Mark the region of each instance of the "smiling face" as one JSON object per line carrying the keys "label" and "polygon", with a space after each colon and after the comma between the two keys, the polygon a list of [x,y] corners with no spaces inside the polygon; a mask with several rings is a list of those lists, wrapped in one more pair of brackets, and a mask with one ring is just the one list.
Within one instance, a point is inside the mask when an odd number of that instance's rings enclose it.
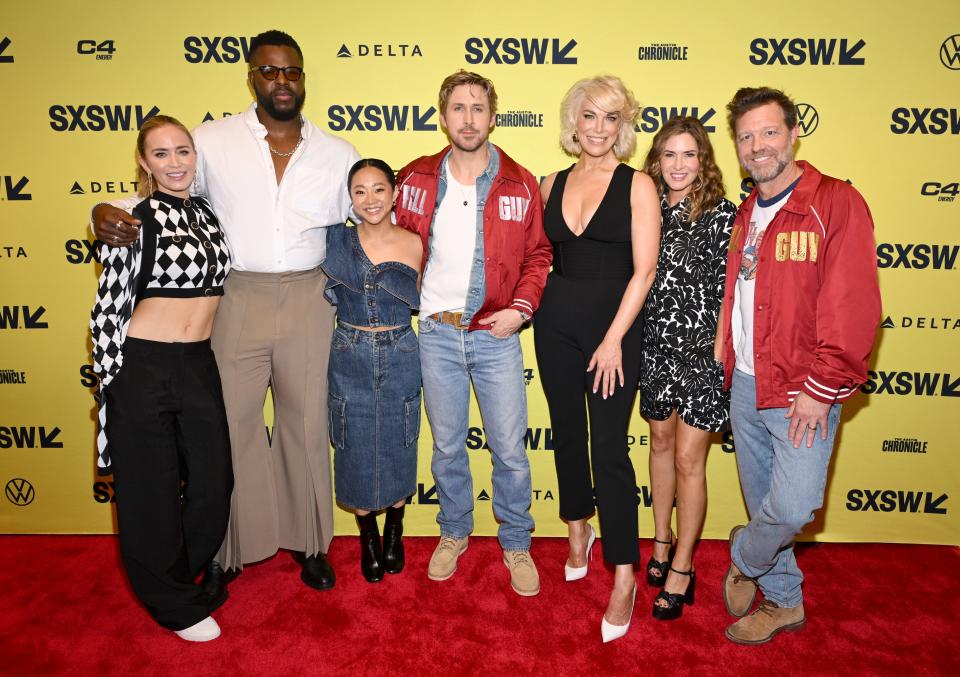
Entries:
{"label": "smiling face", "polygon": [[665,143],[659,159],[661,176],[670,191],[677,197],[682,198],[690,192],[699,174],[700,169],[699,150],[696,140],[690,133],[684,132],[671,136]]}
{"label": "smiling face", "polygon": [[[305,74],[301,74],[299,80],[289,81],[283,71],[279,72],[275,80],[267,80],[258,70],[250,70],[248,77],[257,99],[258,105],[272,118],[279,121],[287,121],[297,118],[305,102]],[[267,65],[283,68],[290,66],[303,67],[303,62],[296,50],[288,46],[265,45],[256,49],[250,60],[250,68]]]}
{"label": "smiling face", "polygon": [[138,162],[144,170],[153,177],[158,189],[169,194],[184,198],[189,198],[189,189],[194,179],[197,159],[195,150],[189,135],[180,128],[174,125],[167,124],[152,130],[144,138],[142,155],[138,157]]}
{"label": "smiling face", "polygon": [[601,157],[611,152],[620,132],[621,122],[620,112],[609,112],[603,110],[588,98],[584,98],[577,118],[576,129],[577,138],[583,152],[594,157]]}
{"label": "smiling face", "polygon": [[486,141],[493,126],[493,115],[488,98],[483,88],[478,85],[463,84],[456,87],[450,93],[445,110],[440,113],[441,124],[447,132],[452,145],[466,152],[477,151]]}
{"label": "smiling face", "polygon": [[350,193],[354,211],[360,219],[369,225],[377,225],[390,215],[394,197],[394,190],[387,176],[379,168],[368,166],[358,170],[353,176],[350,186]]}
{"label": "smiling face", "polygon": [[787,126],[782,108],[774,101],[747,111],[737,121],[735,127],[735,138],[738,156],[742,166],[758,184],[775,182],[794,161],[794,153],[793,148],[799,133],[799,127],[794,127],[791,131]]}

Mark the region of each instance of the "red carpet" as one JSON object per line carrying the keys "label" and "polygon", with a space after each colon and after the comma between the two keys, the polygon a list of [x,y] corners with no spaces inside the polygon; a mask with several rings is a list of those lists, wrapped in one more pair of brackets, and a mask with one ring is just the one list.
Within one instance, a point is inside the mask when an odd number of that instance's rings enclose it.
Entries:
{"label": "red carpet", "polygon": [[[159,628],[133,600],[119,566],[115,538],[99,536],[0,536],[0,675],[181,675],[313,674],[322,675],[535,675],[814,674],[960,674],[960,576],[960,551],[952,547],[826,544],[799,547],[799,557],[806,574],[806,629],[781,635],[767,645],[741,648],[722,636],[729,619],[723,606],[719,583],[727,566],[725,542],[703,541],[697,556],[698,579],[697,602],[679,621],[664,624],[649,617],[654,592],[641,579],[633,625],[627,637],[605,646],[600,641],[599,624],[613,577],[596,554],[587,578],[567,585],[561,572],[567,545],[560,539],[535,539],[533,552],[541,573],[543,591],[535,598],[522,598],[513,593],[494,538],[474,538],[453,579],[440,583],[427,580],[424,568],[437,539],[407,538],[407,570],[373,586],[362,580],[356,560],[356,538],[335,538],[330,556],[339,576],[335,590],[317,593],[299,583],[299,569],[287,552],[246,570],[230,587],[231,599],[215,615],[225,634],[207,645],[188,644]],[[650,541],[641,542],[644,562],[650,553]]]}

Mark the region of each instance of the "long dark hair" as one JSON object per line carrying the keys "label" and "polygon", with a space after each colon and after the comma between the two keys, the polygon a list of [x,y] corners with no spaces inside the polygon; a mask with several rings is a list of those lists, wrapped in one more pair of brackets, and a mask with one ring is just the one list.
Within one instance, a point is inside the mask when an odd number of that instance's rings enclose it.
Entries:
{"label": "long dark hair", "polygon": [[374,158],[365,158],[356,162],[351,168],[348,173],[348,193],[351,189],[353,176],[360,170],[368,167],[372,167],[377,169],[384,173],[392,189],[396,189],[396,177],[394,172],[386,162],[380,159]]}

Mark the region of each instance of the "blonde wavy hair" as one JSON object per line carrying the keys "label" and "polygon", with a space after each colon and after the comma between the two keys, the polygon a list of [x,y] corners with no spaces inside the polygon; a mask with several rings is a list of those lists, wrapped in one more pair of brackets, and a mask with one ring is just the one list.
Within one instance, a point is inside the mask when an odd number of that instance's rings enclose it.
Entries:
{"label": "blonde wavy hair", "polygon": [[582,151],[582,147],[576,138],[576,126],[582,104],[587,99],[603,111],[620,113],[620,130],[613,148],[614,153],[622,162],[632,156],[636,147],[636,136],[635,123],[641,109],[632,93],[618,76],[602,75],[577,81],[564,96],[560,110],[561,125],[560,144],[564,151],[573,156],[579,156]]}
{"label": "blonde wavy hair", "polygon": [[152,178],[140,164],[139,160],[145,157],[145,141],[149,133],[154,130],[169,125],[182,130],[190,141],[191,146],[195,148],[192,136],[187,128],[175,118],[166,115],[158,114],[145,121],[140,128],[137,139],[135,156],[138,187],[137,194],[141,197],[149,197],[156,187]]}
{"label": "blonde wavy hair", "polygon": [[660,162],[664,147],[669,139],[679,134],[688,133],[693,137],[698,147],[699,172],[689,195],[689,219],[692,224],[703,213],[713,210],[725,193],[722,173],[716,163],[712,146],[708,133],[697,117],[676,117],[667,121],[656,134],[646,157],[642,171],[653,179],[661,196],[667,192],[668,187],[663,178]]}

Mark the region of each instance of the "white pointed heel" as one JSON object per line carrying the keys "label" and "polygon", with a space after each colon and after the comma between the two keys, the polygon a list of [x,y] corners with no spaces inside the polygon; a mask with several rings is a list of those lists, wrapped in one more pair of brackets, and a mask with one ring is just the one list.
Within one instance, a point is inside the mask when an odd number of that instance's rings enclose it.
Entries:
{"label": "white pointed heel", "polygon": [[569,582],[582,579],[587,575],[589,564],[591,558],[592,548],[596,539],[596,533],[591,525],[588,524],[590,531],[590,535],[587,542],[586,556],[588,564],[581,567],[572,567],[567,564],[564,566],[565,580]]}
{"label": "white pointed heel", "polygon": [[604,615],[601,625],[601,632],[603,643],[607,643],[623,637],[628,632],[632,618],[633,609],[636,596],[636,584],[632,594],[631,603],[631,610],[630,617],[625,625],[616,625],[609,623]]}
{"label": "white pointed heel", "polygon": [[185,629],[174,631],[177,636],[184,640],[194,642],[205,642],[213,640],[219,637],[221,633],[220,627],[212,617],[208,616],[197,623]]}

